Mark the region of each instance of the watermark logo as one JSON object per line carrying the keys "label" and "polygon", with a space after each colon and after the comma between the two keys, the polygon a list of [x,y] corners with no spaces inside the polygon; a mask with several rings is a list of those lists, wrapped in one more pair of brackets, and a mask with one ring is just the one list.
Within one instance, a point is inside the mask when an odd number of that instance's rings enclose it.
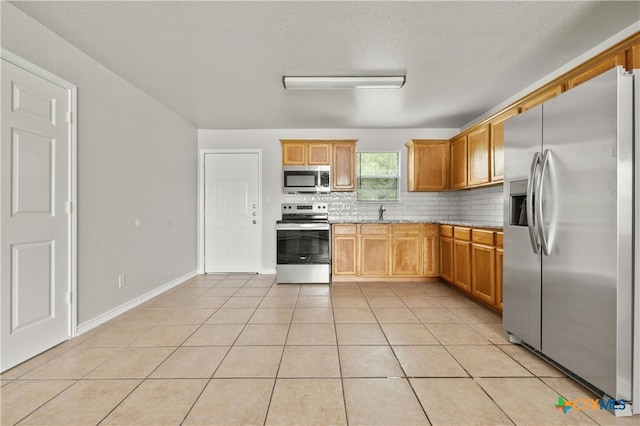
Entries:
{"label": "watermark logo", "polygon": [[560,410],[561,410],[566,414],[571,409],[573,405],[571,401],[568,401],[561,397],[559,397],[558,400],[557,404],[555,404],[555,407]]}
{"label": "watermark logo", "polygon": [[558,397],[558,400],[554,407],[566,414],[573,408],[577,411],[610,410],[623,410],[626,408],[626,404],[624,400],[604,399],[599,399],[577,398],[573,400],[566,400],[562,397]]}

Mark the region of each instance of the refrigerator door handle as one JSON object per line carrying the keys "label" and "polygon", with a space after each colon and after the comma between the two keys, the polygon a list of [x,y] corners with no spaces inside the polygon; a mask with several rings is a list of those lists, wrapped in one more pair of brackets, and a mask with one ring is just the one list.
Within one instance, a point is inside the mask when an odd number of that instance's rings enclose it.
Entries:
{"label": "refrigerator door handle", "polygon": [[534,218],[534,197],[533,199],[534,192],[536,173],[537,168],[540,163],[540,153],[536,152],[533,157],[531,164],[527,183],[526,206],[527,224],[532,248],[534,253],[538,255],[540,248],[540,244],[537,237],[536,222]]}
{"label": "refrigerator door handle", "polygon": [[548,149],[543,152],[542,164],[536,192],[538,195],[538,199],[535,208],[535,218],[539,230],[540,244],[544,255],[549,256],[551,252],[551,245],[544,224],[542,200],[543,200],[543,194],[544,178],[551,155],[551,151]]}

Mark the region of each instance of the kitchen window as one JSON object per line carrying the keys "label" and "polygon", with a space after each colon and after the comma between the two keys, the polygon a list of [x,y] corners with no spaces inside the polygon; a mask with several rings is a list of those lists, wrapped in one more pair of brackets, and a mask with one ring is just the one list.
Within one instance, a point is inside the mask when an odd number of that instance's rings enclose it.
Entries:
{"label": "kitchen window", "polygon": [[357,201],[397,201],[399,197],[400,168],[399,164],[400,156],[400,152],[358,152],[356,158],[357,196]]}

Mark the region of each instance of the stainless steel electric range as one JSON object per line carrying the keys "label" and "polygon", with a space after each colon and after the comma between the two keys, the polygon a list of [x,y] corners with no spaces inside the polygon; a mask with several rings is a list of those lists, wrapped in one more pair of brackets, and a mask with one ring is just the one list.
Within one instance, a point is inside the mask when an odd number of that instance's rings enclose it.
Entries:
{"label": "stainless steel electric range", "polygon": [[328,203],[316,202],[312,203],[283,203],[282,208],[282,219],[276,223],[277,241],[277,250],[276,283],[329,283],[331,266],[330,235],[330,227],[328,219]]}

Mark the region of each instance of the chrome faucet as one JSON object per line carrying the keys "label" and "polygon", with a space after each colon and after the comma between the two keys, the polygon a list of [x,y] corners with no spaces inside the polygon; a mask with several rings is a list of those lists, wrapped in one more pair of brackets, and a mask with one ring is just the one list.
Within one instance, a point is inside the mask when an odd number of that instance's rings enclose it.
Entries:
{"label": "chrome faucet", "polygon": [[384,213],[386,210],[386,208],[381,203],[379,210],[379,215],[378,219],[379,221],[383,221],[384,219]]}

